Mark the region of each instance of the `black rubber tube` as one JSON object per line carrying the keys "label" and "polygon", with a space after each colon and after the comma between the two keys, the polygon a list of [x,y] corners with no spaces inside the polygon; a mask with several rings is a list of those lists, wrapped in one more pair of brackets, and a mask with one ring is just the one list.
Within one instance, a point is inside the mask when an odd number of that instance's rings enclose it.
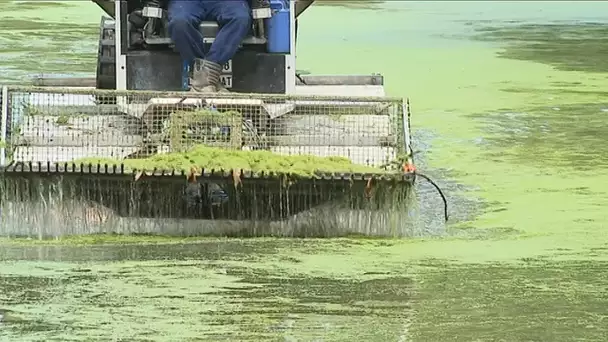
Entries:
{"label": "black rubber tube", "polygon": [[447,222],[449,218],[448,209],[448,203],[446,198],[443,192],[439,186],[429,177],[423,174],[417,172],[414,174],[423,178],[429,182],[430,184],[434,186],[440,195],[444,203],[444,214],[445,222]]}

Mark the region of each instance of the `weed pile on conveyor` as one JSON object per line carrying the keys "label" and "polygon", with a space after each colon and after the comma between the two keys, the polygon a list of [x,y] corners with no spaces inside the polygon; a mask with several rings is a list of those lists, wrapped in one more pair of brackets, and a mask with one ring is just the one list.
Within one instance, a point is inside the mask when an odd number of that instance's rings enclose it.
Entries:
{"label": "weed pile on conveyor", "polygon": [[173,170],[189,172],[193,170],[242,170],[256,172],[287,174],[305,177],[311,177],[320,173],[371,173],[375,174],[388,172],[378,168],[354,164],[346,157],[322,157],[310,155],[282,155],[267,151],[247,151],[223,149],[215,147],[198,146],[186,152],[175,152],[155,155],[147,158],[122,160],[106,158],[87,158],[75,160],[75,164],[109,165],[110,166],[123,164],[127,170]]}

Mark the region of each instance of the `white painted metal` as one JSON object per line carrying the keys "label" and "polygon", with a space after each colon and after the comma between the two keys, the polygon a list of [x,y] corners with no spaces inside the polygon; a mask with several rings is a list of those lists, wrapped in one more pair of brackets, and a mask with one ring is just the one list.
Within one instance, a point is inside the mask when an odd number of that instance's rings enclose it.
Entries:
{"label": "white painted metal", "polygon": [[6,163],[6,150],[5,146],[7,133],[8,122],[8,90],[7,86],[2,86],[2,104],[1,115],[0,138],[0,143],[2,143],[2,146],[0,146],[0,166],[4,166]]}
{"label": "white painted metal", "polygon": [[13,141],[17,147],[14,154],[14,161],[67,162],[76,159],[88,157],[124,158],[141,148],[143,139],[142,135],[126,133],[120,128],[125,116],[119,115],[104,115],[76,116],[70,117],[65,124],[56,124],[57,116],[49,115],[38,115],[34,116],[26,116],[21,127],[21,135]]}
{"label": "white painted metal", "polygon": [[[126,55],[122,51],[121,21],[122,12],[121,11],[121,1],[115,1],[115,61],[116,83],[116,90],[127,90],[127,78],[126,59]],[[117,104],[122,105],[126,105],[128,102],[126,97],[122,96],[116,97]]]}
{"label": "white painted metal", "polygon": [[225,64],[224,65],[221,73],[232,74],[233,70],[233,65],[232,60],[230,60]]}
{"label": "white painted metal", "polygon": [[115,52],[116,54],[115,59],[116,81],[116,90],[127,90],[126,56],[121,49],[122,45],[121,26],[121,2],[116,0],[115,5]]}
{"label": "white painted metal", "polygon": [[145,17],[162,18],[162,10],[161,8],[153,7],[144,7],[142,13],[143,16]]}
{"label": "white painted metal", "polygon": [[404,103],[402,107],[403,115],[404,140],[405,142],[405,150],[408,156],[408,163],[413,163],[413,159],[412,155],[413,151],[411,149],[411,140],[409,122],[409,104],[405,102]]}
{"label": "white painted metal", "polygon": [[220,76],[220,80],[223,85],[226,89],[231,89],[233,84],[232,79],[233,81],[233,78],[231,74],[227,74],[229,75],[222,75]]}
{"label": "white painted metal", "polygon": [[385,92],[384,87],[380,85],[299,85],[295,87],[295,94],[305,96],[333,96],[340,97],[338,96],[349,97],[385,97]]}
{"label": "white painted metal", "polygon": [[233,64],[232,60],[229,60],[223,67],[221,77],[220,75],[220,80],[224,86],[224,87],[228,89],[232,88],[233,80],[233,68],[232,64]]}
{"label": "white painted metal", "polygon": [[272,14],[270,13],[272,13],[270,8],[259,8],[261,9],[256,9],[252,10],[252,16],[254,20],[259,19],[261,19],[270,18]]}
{"label": "white painted metal", "polygon": [[290,0],[290,54],[285,56],[285,64],[286,68],[285,73],[285,78],[286,94],[296,94],[296,34],[295,23],[296,19],[295,14],[295,0]]}

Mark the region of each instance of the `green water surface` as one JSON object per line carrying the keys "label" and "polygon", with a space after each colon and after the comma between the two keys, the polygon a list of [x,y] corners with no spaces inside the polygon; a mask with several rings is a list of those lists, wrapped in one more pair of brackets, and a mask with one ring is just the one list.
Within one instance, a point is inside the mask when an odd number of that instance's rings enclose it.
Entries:
{"label": "green water surface", "polygon": [[[608,9],[606,2],[403,2],[392,1],[369,8],[358,6],[314,6],[301,17],[298,66],[318,74],[379,72],[385,75],[389,94],[411,98],[416,143],[423,169],[460,185],[449,194],[484,204],[471,220],[449,224],[453,237],[399,241],[352,239],[320,240],[171,240],[160,238],[85,237],[58,241],[3,240],[0,251],[0,312],[4,312],[0,335],[6,341],[122,340],[127,341],[538,341],[606,341],[608,337],[607,219],[608,187],[606,148],[608,104],[606,20],[600,15]],[[38,73],[91,75],[94,69],[100,10],[86,1],[28,2],[0,0],[0,71],[0,83],[21,82]],[[454,211],[471,210],[462,201],[451,204]]]}

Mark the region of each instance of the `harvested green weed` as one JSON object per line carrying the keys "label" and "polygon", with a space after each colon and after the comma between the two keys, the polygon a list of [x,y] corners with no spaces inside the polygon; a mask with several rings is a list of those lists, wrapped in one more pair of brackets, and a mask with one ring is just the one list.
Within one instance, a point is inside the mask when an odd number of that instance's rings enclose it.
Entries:
{"label": "harvested green weed", "polygon": [[202,169],[213,170],[244,170],[259,173],[263,172],[272,173],[289,174],[306,177],[310,177],[320,173],[385,173],[382,169],[352,163],[348,158],[335,156],[327,157],[321,157],[309,155],[282,155],[267,151],[253,151],[231,150],[213,147],[198,146],[186,152],[180,152],[161,154],[146,158],[121,160],[106,158],[86,158],[72,161],[77,164],[85,164],[118,165],[123,164],[128,171],[137,170],[149,171],[154,170],[173,170],[189,172],[195,168],[198,172]]}

